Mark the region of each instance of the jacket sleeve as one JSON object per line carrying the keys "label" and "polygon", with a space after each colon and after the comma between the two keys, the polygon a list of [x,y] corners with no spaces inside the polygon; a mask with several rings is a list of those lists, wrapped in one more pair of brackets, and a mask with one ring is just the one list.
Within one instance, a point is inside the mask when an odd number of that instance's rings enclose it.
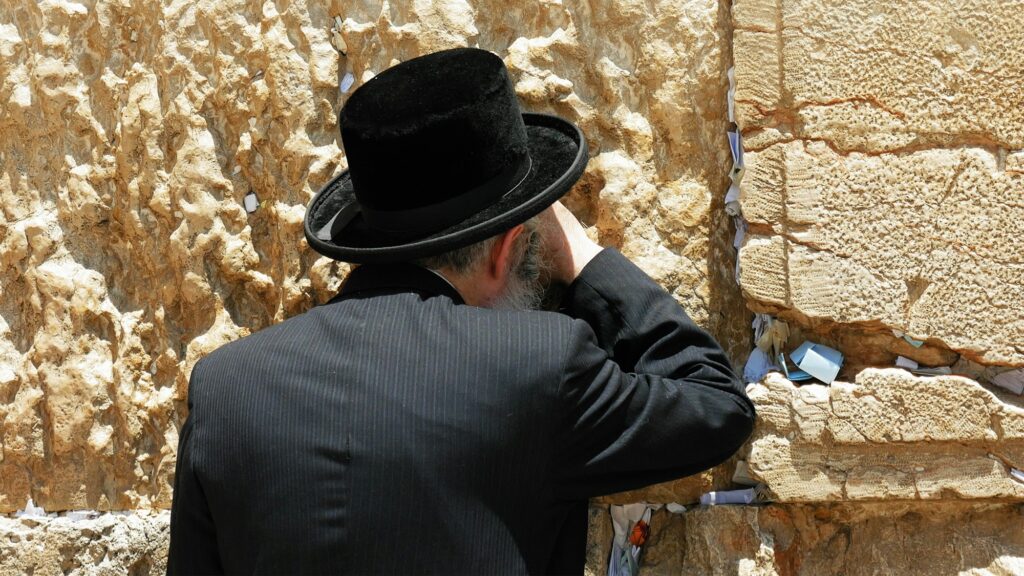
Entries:
{"label": "jacket sleeve", "polygon": [[674,298],[616,250],[607,248],[590,262],[570,287],[563,301],[563,311],[575,318],[568,343],[559,395],[567,418],[556,458],[556,481],[559,497],[580,498],[627,490],[696,473],[728,459],[750,436],[756,412],[741,380],[733,372],[723,350],[710,335],[692,322]]}
{"label": "jacket sleeve", "polygon": [[197,386],[199,363],[193,370],[189,390],[189,414],[181,429],[177,456],[170,526],[170,540],[167,569],[167,575],[196,575],[223,574],[217,546],[215,526],[205,496],[194,469],[196,454],[194,440],[197,414],[193,404],[194,391]]}

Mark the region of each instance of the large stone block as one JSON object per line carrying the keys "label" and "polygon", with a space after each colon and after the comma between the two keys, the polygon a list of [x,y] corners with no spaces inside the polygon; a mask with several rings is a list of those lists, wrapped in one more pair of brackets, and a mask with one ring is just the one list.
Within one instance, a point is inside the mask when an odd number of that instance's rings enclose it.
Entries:
{"label": "large stone block", "polygon": [[[912,505],[854,505],[836,506],[814,505],[695,508],[677,516],[661,510],[652,517],[650,540],[641,561],[643,575],[758,576],[816,576],[826,574],[861,576],[884,574],[923,576],[967,574],[1019,574],[1024,572],[1024,532],[1018,528],[1024,520],[1019,506],[1005,505],[973,506],[919,503]],[[602,575],[607,571],[588,565],[589,572]]]}
{"label": "large stone block", "polygon": [[[1024,483],[1011,478],[1010,469],[1024,469],[1024,403],[1016,396],[989,389],[968,378],[959,376],[917,377],[901,369],[866,369],[858,374],[854,382],[835,381],[830,387],[817,384],[796,385],[774,372],[761,383],[748,385],[748,392],[757,409],[758,418],[751,441],[740,453],[754,479],[767,485],[777,502],[883,501],[888,500],[1003,500],[1024,501]],[[622,504],[639,501],[692,504],[708,491],[732,488],[733,460],[708,471],[679,480],[599,499],[601,504]]]}
{"label": "large stone block", "polygon": [[[752,309],[774,312],[820,333],[835,333],[835,324],[867,334],[898,330],[985,364],[1024,365],[1024,244],[1016,240],[1024,233],[1024,175],[1018,166],[1016,150],[1024,148],[1024,57],[1024,27],[1018,25],[1022,2],[994,0],[900,2],[805,0],[736,0],[734,10],[737,120],[744,135],[748,168],[740,189],[743,213],[752,226],[741,255],[742,287]],[[870,361],[855,349],[849,353],[855,364],[868,365]],[[915,355],[889,342],[889,363],[896,354]]]}
{"label": "large stone block", "polygon": [[1020,26],[1021,0],[915,0],[893,3],[870,0],[735,0],[734,5],[737,120],[756,149],[767,147],[767,143],[797,139],[820,140],[842,151],[877,152],[955,147],[970,145],[1013,150],[1024,148],[1024,95],[1019,87],[1024,74],[1024,27]]}
{"label": "large stone block", "polygon": [[824,502],[852,500],[1024,499],[1024,484],[1010,476],[1010,468],[1024,469],[1024,409],[1007,396],[1000,397],[970,379],[955,376],[927,378],[917,377],[899,369],[871,369],[861,372],[854,383],[834,382],[831,387],[812,384],[798,387],[775,373],[748,390],[758,409],[759,422],[750,446],[748,459],[751,475],[767,484],[778,501]]}
{"label": "large stone block", "polygon": [[749,166],[741,186],[743,213],[750,223],[750,235],[741,252],[741,283],[751,306],[804,324],[835,323],[855,326],[866,332],[897,329],[936,346],[951,349],[977,362],[1024,366],[1024,243],[1017,240],[1024,235],[1024,176],[1004,170],[998,155],[981,148],[936,149],[896,154],[841,154],[823,143],[804,140],[771,146],[747,155]]}
{"label": "large stone block", "polygon": [[[188,374],[197,359],[222,344],[308,309],[333,294],[348,268],[312,254],[302,237],[302,215],[313,192],[346,165],[334,119],[349,93],[382,69],[425,52],[474,44],[503,56],[525,109],[560,113],[583,126],[594,158],[568,202],[603,243],[620,247],[676,296],[696,320],[716,332],[740,362],[748,335],[738,290],[732,281],[730,240],[720,200],[726,185],[725,103],[728,13],[715,1],[613,1],[596,6],[554,3],[524,6],[487,0],[447,2],[252,3],[239,0],[176,3],[60,2],[26,3],[0,0],[0,342],[0,513],[22,507],[30,495],[47,510],[169,507],[178,429],[184,417]],[[243,209],[243,197],[253,191],[263,204],[251,215]]]}

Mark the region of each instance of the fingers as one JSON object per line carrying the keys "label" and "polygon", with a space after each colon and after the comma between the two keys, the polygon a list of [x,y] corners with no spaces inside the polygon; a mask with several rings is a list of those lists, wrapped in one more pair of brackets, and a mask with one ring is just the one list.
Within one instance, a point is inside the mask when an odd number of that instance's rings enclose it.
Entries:
{"label": "fingers", "polygon": [[552,280],[568,284],[575,280],[585,266],[603,249],[588,237],[584,227],[575,216],[560,202],[556,202],[542,214],[545,230],[545,241],[552,268]]}

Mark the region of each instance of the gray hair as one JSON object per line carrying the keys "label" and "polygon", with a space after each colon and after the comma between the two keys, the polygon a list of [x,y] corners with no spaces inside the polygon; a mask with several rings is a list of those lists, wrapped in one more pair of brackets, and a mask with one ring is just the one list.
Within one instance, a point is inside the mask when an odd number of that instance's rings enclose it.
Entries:
{"label": "gray hair", "polygon": [[[485,261],[488,254],[500,237],[498,235],[470,245],[440,254],[415,260],[411,263],[431,270],[438,271],[445,269],[460,275],[472,272]],[[524,222],[525,231],[521,236],[522,240],[517,240],[517,246],[523,241],[527,242],[525,249],[536,251],[539,240],[535,238],[538,230],[538,222],[536,217]]]}

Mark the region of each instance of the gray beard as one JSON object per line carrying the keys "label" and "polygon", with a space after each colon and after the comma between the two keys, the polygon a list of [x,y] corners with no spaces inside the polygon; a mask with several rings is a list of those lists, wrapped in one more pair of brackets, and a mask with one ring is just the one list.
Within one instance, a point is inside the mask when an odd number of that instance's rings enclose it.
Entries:
{"label": "gray beard", "polygon": [[495,309],[508,310],[541,310],[544,294],[544,289],[539,282],[531,282],[511,277],[504,290],[493,302],[491,307]]}
{"label": "gray beard", "polygon": [[546,263],[540,258],[540,234],[535,231],[530,231],[524,241],[525,245],[519,260],[512,265],[505,288],[499,296],[490,304],[493,309],[513,310],[540,310],[543,306],[546,288],[541,280]]}

